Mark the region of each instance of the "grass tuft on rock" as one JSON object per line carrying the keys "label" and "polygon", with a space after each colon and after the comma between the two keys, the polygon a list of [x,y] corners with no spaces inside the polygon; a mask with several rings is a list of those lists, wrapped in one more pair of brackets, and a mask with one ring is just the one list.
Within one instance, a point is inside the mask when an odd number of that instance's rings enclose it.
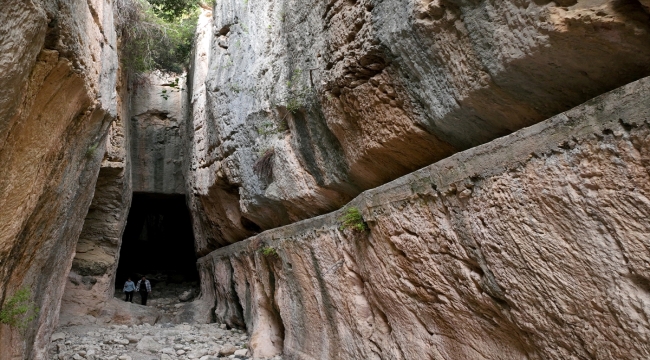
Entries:
{"label": "grass tuft on rock", "polygon": [[361,232],[369,230],[367,225],[363,218],[360,210],[356,207],[348,207],[344,215],[338,220],[341,222],[339,229],[342,230],[349,228],[355,231]]}
{"label": "grass tuft on rock", "polygon": [[38,316],[39,308],[35,305],[31,299],[31,291],[26,288],[21,288],[5,302],[0,310],[0,323],[5,324],[13,328],[21,330],[25,330],[34,319]]}
{"label": "grass tuft on rock", "polygon": [[260,251],[265,257],[276,256],[278,256],[277,251],[276,249],[270,246],[264,246]]}

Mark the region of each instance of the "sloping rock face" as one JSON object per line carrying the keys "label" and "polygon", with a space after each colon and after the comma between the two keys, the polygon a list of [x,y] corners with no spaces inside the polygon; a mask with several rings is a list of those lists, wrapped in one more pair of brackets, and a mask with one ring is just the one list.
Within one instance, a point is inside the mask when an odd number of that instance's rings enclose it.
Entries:
{"label": "sloping rock face", "polygon": [[184,118],[184,77],[155,71],[147,75],[142,75],[131,81],[132,92],[124,85],[129,81],[125,78],[120,79],[119,107],[121,112],[110,128],[106,151],[97,182],[93,200],[84,221],[84,226],[76,247],[76,252],[68,278],[62,302],[59,326],[85,324],[108,321],[126,323],[136,318],[124,315],[129,308],[119,310],[114,303],[109,304],[115,291],[115,278],[123,235],[134,191],[170,194],[181,194],[185,191],[181,166],[183,150],[181,143],[181,130]]}
{"label": "sloping rock face", "polygon": [[131,137],[130,143],[133,162],[133,191],[172,194],[182,194],[186,191],[182,168],[183,159],[182,130],[186,116],[185,109],[186,100],[185,81],[185,75],[168,74],[154,71],[134,84],[133,98],[132,102]]}
{"label": "sloping rock face", "polygon": [[251,335],[251,346],[256,357],[284,352],[286,356],[304,359],[627,359],[647,359],[650,355],[648,343],[650,298],[648,284],[650,192],[650,78],[645,78],[521,131],[455,155],[359,196],[347,206],[359,208],[370,230],[341,229],[340,220],[346,209],[266,232],[248,240],[218,250],[199,260],[204,295],[214,299],[216,319],[234,326],[245,324]]}
{"label": "sloping rock face", "polygon": [[217,2],[214,12],[214,28],[209,55],[197,48],[199,73],[208,75],[193,78],[193,123],[188,130],[187,189],[196,218],[197,248],[200,255],[264,230],[337,209],[365,189],[379,185],[445,157],[538,122],[610,90],[650,74],[650,20],[639,1],[472,1],[444,0],[346,1],[309,2],[289,0],[267,1]]}
{"label": "sloping rock face", "polygon": [[129,128],[129,96],[126,86],[122,86],[128,80],[120,78],[118,103],[119,115],[111,125],[107,139],[106,149],[98,177],[92,202],[83,223],[83,228],[76,246],[75,253],[63,296],[58,325],[94,323],[109,299],[113,297],[115,285],[115,275],[119,259],[119,252],[132,198],[130,145]]}
{"label": "sloping rock face", "polygon": [[100,0],[18,1],[10,0],[0,2],[0,83],[3,89],[0,99],[0,163],[3,169],[0,173],[0,303],[5,303],[19,289],[25,287],[31,290],[31,301],[41,309],[39,315],[23,333],[6,325],[0,325],[0,359],[42,359],[53,327],[57,322],[61,298],[85,215],[90,204],[105,148],[105,138],[110,124],[117,114],[116,88],[117,66],[116,43],[111,2]]}

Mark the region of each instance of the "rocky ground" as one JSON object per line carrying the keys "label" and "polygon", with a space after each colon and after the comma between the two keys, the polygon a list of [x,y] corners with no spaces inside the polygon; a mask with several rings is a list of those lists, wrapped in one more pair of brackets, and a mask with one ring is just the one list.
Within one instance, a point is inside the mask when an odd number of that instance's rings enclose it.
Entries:
{"label": "rocky ground", "polygon": [[57,360],[81,359],[104,360],[153,360],[192,359],[211,360],[232,358],[245,359],[250,358],[250,353],[247,347],[248,336],[244,332],[234,329],[228,330],[225,325],[215,324],[202,324],[198,325],[180,324],[159,324],[153,325],[146,324],[133,326],[119,325],[100,325],[72,326],[60,329],[53,335],[50,350],[50,359]]}
{"label": "rocky ground", "polygon": [[[191,283],[178,285],[159,283],[152,290],[152,298],[148,303],[148,307],[154,307],[162,313],[156,324],[126,325],[104,324],[79,325],[60,327],[52,337],[49,352],[49,360],[79,360],[83,359],[94,360],[154,360],[191,359],[210,360],[234,358],[239,359],[247,359],[252,356],[248,348],[248,337],[244,331],[236,329],[228,329],[225,324],[173,324],[178,312],[184,302],[191,299],[196,292]],[[123,295],[118,288],[114,297],[123,299]],[[140,299],[137,293],[134,297],[134,304],[139,304]],[[282,360],[279,356],[273,360]]]}
{"label": "rocky ground", "polygon": [[[187,282],[179,284],[160,282],[155,282],[152,286],[152,293],[148,299],[147,306],[153,307],[160,311],[161,317],[158,322],[161,323],[180,322],[176,320],[177,315],[182,311],[183,306],[189,301],[193,300],[195,296],[199,294],[198,282]],[[115,297],[123,300],[125,297],[121,289],[116,289]],[[141,299],[138,293],[135,293],[133,297],[133,304],[141,304]]]}

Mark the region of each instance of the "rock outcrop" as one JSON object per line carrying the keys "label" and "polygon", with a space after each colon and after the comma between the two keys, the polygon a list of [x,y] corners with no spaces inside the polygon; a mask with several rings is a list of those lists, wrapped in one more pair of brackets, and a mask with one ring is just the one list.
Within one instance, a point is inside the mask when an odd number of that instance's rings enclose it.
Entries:
{"label": "rock outcrop", "polygon": [[[379,185],[445,157],[538,122],[603,93],[650,74],[650,19],[638,1],[472,1],[438,0],[353,1],[339,0],[309,3],[288,0],[215,3],[213,33],[200,35],[193,84],[192,123],[188,128],[187,190],[196,222],[197,246],[201,255],[259,232],[337,209],[365,189]],[[211,37],[209,55],[201,44]]]}
{"label": "rock outcrop", "polygon": [[[270,356],[284,351],[285,356],[299,358],[340,359],[580,359],[647,359],[650,355],[648,344],[650,306],[648,266],[650,199],[650,102],[650,77],[598,97],[538,124],[470,150],[464,151],[375,189],[365,192],[339,211],[266,232],[245,241],[215,251],[199,260],[203,297],[214,300],[216,321],[248,328],[254,356]],[[359,208],[369,231],[341,226],[341,218]]]}
{"label": "rock outcrop", "polygon": [[[166,313],[112,299],[123,232],[134,191],[152,200],[161,194],[181,202],[184,194],[190,210],[201,274],[201,291],[193,301],[176,308],[173,321],[204,322],[216,320],[231,327],[248,329],[253,356],[336,359],[569,359],[644,359],[650,357],[648,225],[650,185],[650,10],[649,0],[440,0],[220,1],[200,15],[192,63],[187,76],[154,72],[133,82],[119,66],[112,0],[7,0],[0,2],[0,185],[0,306],[4,309],[21,289],[29,289],[28,303],[40,311],[25,329],[0,323],[0,359],[43,359],[61,308],[61,324],[153,323]],[[230,346],[210,354],[246,356],[246,351]],[[147,352],[157,346],[149,337],[138,349]],[[158,236],[142,229],[143,239]]]}
{"label": "rock outcrop", "polygon": [[[130,93],[126,86],[120,86],[120,108],[122,112],[111,126],[106,151],[97,182],[93,200],[84,221],[84,226],[76,247],[76,252],[64,294],[59,325],[78,325],[109,321],[127,324],[134,324],[131,319],[137,319],[135,315],[128,316],[131,310],[119,308],[119,304],[109,303],[115,291],[115,278],[123,235],[134,191],[164,194],[181,194],[185,191],[181,166],[182,160],[181,130],[184,118],[184,76],[156,72],[136,77]],[[126,84],[127,80],[123,78],[121,84]]]}
{"label": "rock outcrop", "polygon": [[117,114],[116,83],[118,63],[111,1],[100,0],[20,1],[10,0],[0,2],[0,80],[3,90],[0,96],[0,199],[0,304],[6,303],[21,288],[31,289],[31,303],[40,309],[38,317],[23,331],[0,324],[0,359],[42,359],[53,328],[56,323],[68,272],[71,266],[77,241],[90,203],[105,149],[105,138],[111,123]]}
{"label": "rock outcrop", "polygon": [[186,93],[185,88],[185,75],[167,74],[156,71],[142,77],[140,81],[134,84],[133,97],[131,110],[133,115],[130,132],[131,136],[130,144],[133,161],[133,191],[168,194],[183,194],[185,190],[185,184],[182,167],[183,159],[182,130],[185,120]]}
{"label": "rock outcrop", "polygon": [[[123,234],[132,199],[131,164],[129,126],[130,97],[125,86],[117,86],[120,90],[118,100],[120,112],[110,128],[106,144],[106,149],[95,188],[93,199],[83,223],[83,228],[76,246],[75,253],[62,301],[59,325],[93,323],[103,310],[108,300],[113,297],[115,286],[115,276],[118,263]],[[126,79],[122,78],[120,84],[126,84]]]}

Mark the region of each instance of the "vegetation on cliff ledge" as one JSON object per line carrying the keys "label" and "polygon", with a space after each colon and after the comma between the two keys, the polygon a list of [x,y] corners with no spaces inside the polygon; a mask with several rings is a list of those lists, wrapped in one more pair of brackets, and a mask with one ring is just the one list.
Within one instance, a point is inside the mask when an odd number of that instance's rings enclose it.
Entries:
{"label": "vegetation on cliff ledge", "polygon": [[340,230],[344,230],[350,228],[355,231],[362,232],[368,230],[368,226],[364,220],[361,211],[356,207],[348,207],[344,214],[339,220],[341,224],[339,228]]}
{"label": "vegetation on cliff ledge", "polygon": [[115,16],[116,28],[120,37],[120,45],[122,64],[130,73],[141,73],[157,69],[181,74],[188,66],[199,14],[199,6],[208,7],[207,3],[196,0],[115,0]]}
{"label": "vegetation on cliff ledge", "polygon": [[259,251],[266,257],[276,257],[278,256],[277,251],[274,247],[269,246],[265,246]]}

